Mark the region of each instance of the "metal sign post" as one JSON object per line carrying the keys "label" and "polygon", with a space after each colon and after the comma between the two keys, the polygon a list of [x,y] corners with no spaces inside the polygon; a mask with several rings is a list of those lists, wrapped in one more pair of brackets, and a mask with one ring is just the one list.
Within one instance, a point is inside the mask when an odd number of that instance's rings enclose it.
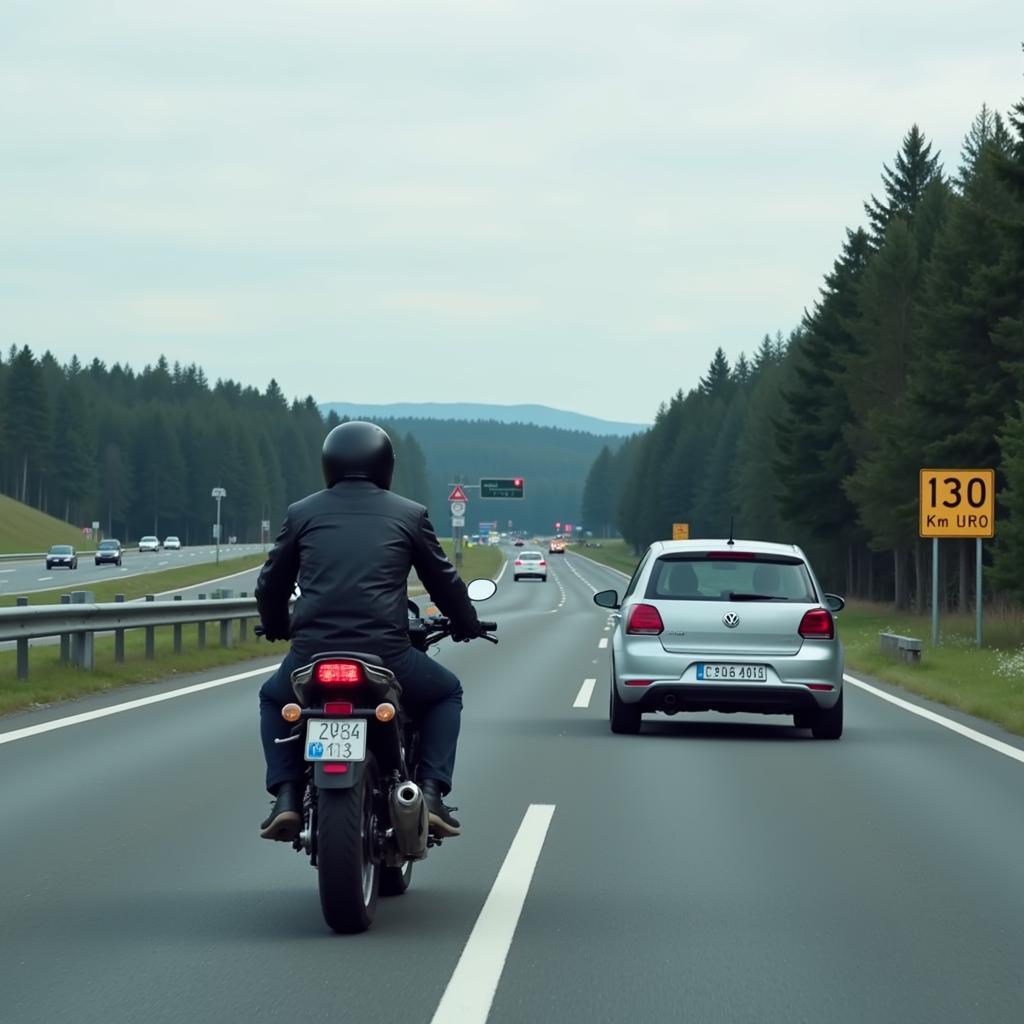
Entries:
{"label": "metal sign post", "polygon": [[982,554],[982,540],[979,536],[976,540],[976,645],[979,649],[982,645],[983,629],[983,599]]}
{"label": "metal sign post", "polygon": [[215,499],[217,508],[217,519],[215,531],[216,549],[216,563],[219,564],[220,558],[221,513],[221,500],[226,497],[226,490],[221,487],[214,487],[210,496]]}
{"label": "metal sign post", "polygon": [[995,502],[995,472],[991,469],[921,469],[920,474],[919,515],[919,536],[933,540],[932,565],[932,644],[939,644],[939,538],[976,538],[976,646],[982,645],[983,610],[982,539],[994,537]]}

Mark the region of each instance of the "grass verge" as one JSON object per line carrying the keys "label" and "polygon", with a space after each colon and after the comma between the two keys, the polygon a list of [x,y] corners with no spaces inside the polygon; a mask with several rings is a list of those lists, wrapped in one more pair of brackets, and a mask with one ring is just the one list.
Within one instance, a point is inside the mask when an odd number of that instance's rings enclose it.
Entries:
{"label": "grass verge", "polygon": [[[213,563],[204,563],[137,575],[113,576],[111,580],[96,584],[75,585],[75,573],[68,572],[70,580],[67,586],[38,591],[27,595],[30,605],[58,603],[60,595],[81,589],[92,590],[97,602],[113,602],[117,594],[124,594],[126,601],[152,594],[191,587],[263,565],[266,555],[256,554]],[[16,595],[5,595],[0,601],[0,607],[10,607],[16,604]]]}
{"label": "grass verge", "polygon": [[88,547],[92,543],[85,539],[81,531],[73,525],[48,515],[4,495],[0,495],[0,554],[36,553],[46,551],[52,544],[70,544],[78,548]]}
{"label": "grass verge", "polygon": [[[990,616],[986,626],[986,645],[978,650],[974,645],[974,616],[944,615],[940,643],[937,647],[930,643],[930,616],[894,611],[891,606],[853,602],[836,618],[846,651],[847,669],[867,674],[980,718],[988,719],[1019,735],[1024,735],[1024,626],[1016,617]],[[924,640],[921,663],[914,665],[896,661],[879,653],[878,632],[894,632]]]}
{"label": "grass verge", "polygon": [[[490,578],[497,574],[504,560],[504,556],[499,548],[494,546],[475,545],[468,547],[463,545],[463,563],[460,570],[460,575],[467,582],[477,578]],[[452,541],[448,540],[443,540],[442,545],[449,558],[453,557]]]}
{"label": "grass verge", "polygon": [[182,632],[183,650],[180,655],[174,655],[172,627],[160,627],[155,632],[156,659],[148,662],[144,657],[145,643],[144,630],[130,630],[125,634],[125,663],[117,664],[114,660],[114,637],[97,637],[95,641],[95,670],[89,673],[60,663],[60,645],[37,645],[30,649],[30,679],[22,681],[16,679],[16,654],[12,651],[0,652],[0,714],[37,705],[47,704],[131,684],[165,679],[262,657],[284,656],[286,645],[270,645],[253,637],[254,620],[250,620],[248,638],[244,643],[238,640],[238,623],[232,624],[236,641],[233,647],[221,647],[219,643],[219,625],[215,622],[206,624],[207,645],[202,651],[197,648],[198,626],[184,626]]}
{"label": "grass verge", "polygon": [[585,548],[577,544],[569,546],[566,550],[584,556],[632,576],[639,558],[633,552],[632,547],[622,540],[607,540],[597,542],[601,544],[600,548]]}

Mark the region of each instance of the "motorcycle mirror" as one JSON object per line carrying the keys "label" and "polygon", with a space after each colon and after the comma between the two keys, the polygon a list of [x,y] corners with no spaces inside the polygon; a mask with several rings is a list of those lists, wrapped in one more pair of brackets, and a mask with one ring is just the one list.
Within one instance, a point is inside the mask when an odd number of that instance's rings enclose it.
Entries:
{"label": "motorcycle mirror", "polygon": [[471,601],[476,602],[481,602],[490,599],[497,591],[497,585],[492,579],[480,578],[470,582],[467,587],[468,595]]}

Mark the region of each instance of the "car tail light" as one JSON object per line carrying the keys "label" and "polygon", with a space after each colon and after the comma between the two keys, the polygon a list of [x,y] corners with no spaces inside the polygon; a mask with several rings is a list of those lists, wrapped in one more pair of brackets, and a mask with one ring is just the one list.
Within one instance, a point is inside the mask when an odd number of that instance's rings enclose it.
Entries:
{"label": "car tail light", "polygon": [[314,675],[314,679],[317,683],[328,686],[341,686],[358,685],[364,681],[364,675],[362,667],[358,662],[348,661],[322,661],[317,664]]}
{"label": "car tail light", "polygon": [[826,609],[810,609],[803,617],[798,630],[800,637],[807,639],[834,639],[835,634],[834,621],[830,612]]}
{"label": "car tail light", "polygon": [[708,560],[739,561],[752,561],[756,560],[755,554],[751,552],[737,551],[719,551],[715,552],[709,552],[706,556]]}
{"label": "car tail light", "polygon": [[353,704],[349,702],[330,701],[325,703],[323,710],[325,715],[334,716],[344,716],[353,714]]}
{"label": "car tail light", "polygon": [[537,564],[542,567],[546,567],[546,560],[542,560]]}
{"label": "car tail light", "polygon": [[521,560],[520,559],[516,559],[514,563],[516,567],[517,566],[521,566],[523,564]]}
{"label": "car tail light", "polygon": [[818,684],[812,683],[808,684],[808,688],[813,691],[829,692],[833,690],[833,686],[830,684]]}
{"label": "car tail light", "polygon": [[663,621],[657,608],[651,605],[643,604],[636,604],[631,610],[626,632],[632,635],[660,635],[664,629]]}
{"label": "car tail light", "polygon": [[343,774],[348,772],[348,764],[343,762],[326,762],[321,764],[325,773],[332,774]]}
{"label": "car tail light", "polygon": [[625,686],[648,686],[652,684],[654,680],[624,680]]}

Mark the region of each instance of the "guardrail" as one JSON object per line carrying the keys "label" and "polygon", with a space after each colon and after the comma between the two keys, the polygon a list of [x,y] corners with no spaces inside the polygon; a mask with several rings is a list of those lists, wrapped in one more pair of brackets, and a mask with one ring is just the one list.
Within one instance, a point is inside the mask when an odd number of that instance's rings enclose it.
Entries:
{"label": "guardrail", "polygon": [[885,632],[879,632],[880,652],[903,661],[915,664],[921,660],[923,648],[923,640]]}
{"label": "guardrail", "polygon": [[17,653],[17,679],[27,679],[29,674],[29,640],[60,636],[62,662],[90,671],[95,667],[94,647],[95,633],[114,633],[114,661],[124,662],[124,636],[127,629],[145,629],[145,658],[155,658],[155,628],[173,626],[172,651],[177,654],[182,651],[182,626],[198,624],[197,646],[202,650],[206,645],[206,624],[219,622],[221,646],[232,647],[234,640],[234,623],[238,623],[239,640],[248,639],[248,620],[258,616],[255,599],[247,596],[233,597],[230,591],[216,591],[211,601],[204,594],[194,600],[175,599],[157,602],[152,594],[140,602],[125,602],[122,595],[113,603],[95,603],[92,592],[80,591],[62,596],[60,604],[28,605],[26,598],[20,598],[17,607],[0,609],[0,641],[15,641]]}

